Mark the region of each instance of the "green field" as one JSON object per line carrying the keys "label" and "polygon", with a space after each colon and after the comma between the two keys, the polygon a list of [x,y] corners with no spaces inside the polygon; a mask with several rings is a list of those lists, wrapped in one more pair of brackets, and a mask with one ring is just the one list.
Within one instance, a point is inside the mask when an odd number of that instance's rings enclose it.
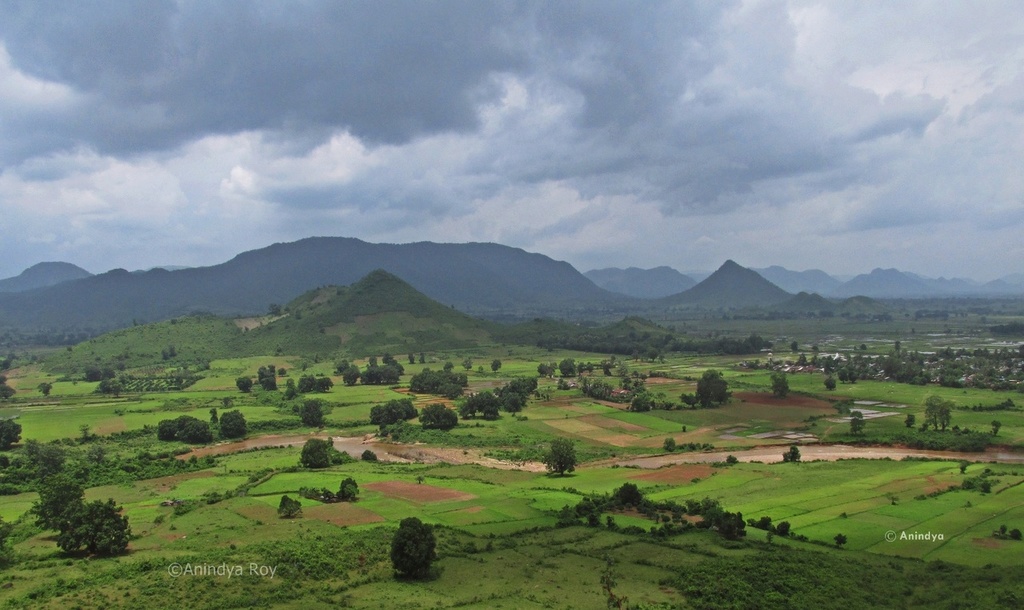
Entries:
{"label": "green field", "polygon": [[[976,411],[969,407],[999,404],[1018,393],[864,380],[825,390],[822,373],[789,374],[790,396],[772,397],[770,372],[741,365],[766,355],[661,355],[656,359],[619,358],[629,371],[647,376],[646,389],[677,407],[632,413],[627,404],[594,399],[552,377],[539,379],[538,391],[520,414],[503,413],[495,420],[463,419],[449,432],[424,430],[413,418],[396,444],[369,421],[374,405],[411,397],[417,409],[438,402],[455,409],[460,401],[408,392],[411,375],[449,363],[468,376],[467,393],[498,389],[515,376],[537,376],[539,365],[568,359],[599,364],[608,354],[484,343],[475,329],[451,349],[395,354],[405,369],[397,385],[345,385],[334,367],[343,356],[361,368],[368,366],[368,354],[323,355],[303,350],[242,357],[217,352],[216,337],[235,330],[206,319],[179,321],[188,333],[209,335],[182,358],[216,352],[184,390],[105,395],[69,371],[90,359],[116,359],[125,353],[125,336],[104,338],[6,372],[16,396],[0,404],[0,415],[22,425],[21,442],[5,453],[11,465],[0,470],[0,517],[11,526],[9,563],[1,574],[0,603],[12,607],[218,607],[589,608],[606,606],[601,577],[610,575],[631,607],[879,607],[898,597],[903,607],[1013,607],[1024,598],[1024,544],[1008,534],[1024,527],[1024,466],[971,462],[961,474],[959,460],[848,460],[791,464],[678,464],[654,470],[623,466],[629,459],[662,454],[669,438],[680,461],[707,451],[738,453],[755,446],[818,443],[886,444],[906,431],[907,413],[924,422],[925,400],[934,395],[953,404],[951,426],[987,431],[995,418],[1002,426],[989,442],[1001,452],[1024,449],[1024,410]],[[128,518],[133,532],[127,556],[92,560],[59,552],[55,532],[38,529],[29,511],[38,497],[28,455],[42,445],[63,455],[63,467],[87,480],[86,500],[113,498]],[[650,501],[682,504],[709,498],[746,519],[790,523],[793,534],[779,537],[748,525],[744,539],[733,541],[701,528],[654,534],[662,522],[634,510],[604,513],[595,527],[559,527],[560,512],[589,496],[613,493],[626,483],[636,484]],[[803,346],[884,354],[894,339],[921,350],[949,338],[982,345],[989,338],[969,334],[939,336],[938,322],[867,324],[836,320],[834,326],[763,321],[778,345],[795,335]],[[390,537],[401,520],[413,515],[436,527],[438,558],[432,578],[422,581],[395,581],[388,556]],[[187,415],[210,422],[211,410],[241,412],[249,426],[246,443],[216,438],[209,448],[156,439],[159,422]],[[397,462],[355,461],[315,470],[300,467],[301,443],[311,435],[336,437],[355,459],[365,447]],[[125,373],[156,378],[181,370],[178,363],[156,363],[176,324],[166,323],[128,351]],[[683,408],[681,401],[708,367],[721,371],[734,396],[728,403],[709,409]],[[553,438],[571,439],[582,464],[567,476],[551,476],[538,464]],[[355,478],[361,491],[356,502],[326,503],[298,496],[302,488],[336,489],[345,477]],[[286,369],[274,391],[239,392],[235,380],[269,364]],[[330,376],[331,391],[286,399],[281,389],[304,375]],[[840,417],[859,400],[893,416],[870,420],[857,436]],[[751,321],[686,320],[706,332],[741,334]],[[301,423],[299,406],[314,398],[322,401],[327,420],[321,429]],[[170,574],[172,566],[244,566],[243,574]],[[281,520],[277,510],[284,494],[301,501],[302,517]],[[397,334],[422,331],[411,317],[393,326]],[[616,385],[598,366],[589,376]],[[959,487],[986,481],[988,492]],[[784,576],[763,567],[792,565]],[[842,549],[834,544],[837,533],[847,537]],[[249,573],[250,564],[275,573]],[[38,387],[52,383],[48,397]]]}

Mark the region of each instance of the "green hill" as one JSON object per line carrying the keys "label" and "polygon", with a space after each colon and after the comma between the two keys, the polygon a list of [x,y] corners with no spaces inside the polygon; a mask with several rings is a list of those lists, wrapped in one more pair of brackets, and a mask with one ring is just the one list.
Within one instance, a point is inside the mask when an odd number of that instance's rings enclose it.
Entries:
{"label": "green hill", "polygon": [[305,293],[281,309],[278,314],[254,318],[227,319],[209,315],[189,316],[112,332],[84,342],[50,357],[46,364],[50,370],[80,375],[89,366],[117,369],[153,366],[199,365],[215,358],[255,356],[273,354],[315,355],[344,354],[354,358],[387,352],[401,353],[467,347],[491,342],[492,323],[478,320],[431,300],[394,275],[377,270],[348,287],[327,286]]}

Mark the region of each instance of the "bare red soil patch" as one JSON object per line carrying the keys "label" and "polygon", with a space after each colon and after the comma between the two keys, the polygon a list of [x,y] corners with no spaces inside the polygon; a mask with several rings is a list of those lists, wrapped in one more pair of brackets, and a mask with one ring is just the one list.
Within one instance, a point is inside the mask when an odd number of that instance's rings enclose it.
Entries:
{"label": "bare red soil patch", "polygon": [[994,549],[1002,547],[1002,543],[998,540],[991,538],[972,538],[972,544],[979,547],[989,549]]}
{"label": "bare red soil patch", "polygon": [[399,481],[386,481],[366,484],[365,488],[382,493],[390,497],[396,497],[410,501],[420,503],[451,501],[462,501],[474,499],[475,495],[451,489],[422,484],[411,483]]}
{"label": "bare red soil patch", "polygon": [[695,478],[704,478],[709,476],[714,472],[714,468],[707,464],[686,464],[684,465],[677,465],[660,468],[654,471],[633,477],[633,479],[651,482],[674,484],[689,482]]}
{"label": "bare red soil patch", "polygon": [[383,517],[371,511],[346,502],[326,504],[303,508],[303,517],[321,520],[339,526],[359,525],[384,521]]}
{"label": "bare red soil patch", "polygon": [[791,394],[784,398],[776,398],[772,395],[767,393],[745,392],[738,392],[733,394],[733,398],[742,400],[747,403],[769,406],[781,406],[798,407],[822,409],[831,409],[830,403],[817,399],[805,396]]}

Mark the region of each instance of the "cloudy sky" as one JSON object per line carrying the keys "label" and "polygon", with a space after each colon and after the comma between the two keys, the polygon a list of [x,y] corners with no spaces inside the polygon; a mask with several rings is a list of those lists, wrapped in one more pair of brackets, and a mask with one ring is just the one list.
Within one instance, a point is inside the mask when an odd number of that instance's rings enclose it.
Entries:
{"label": "cloudy sky", "polygon": [[313,235],[351,236],[374,242],[493,241],[567,260],[579,269],[668,265],[683,270],[714,269],[729,257],[746,266],[782,265],[851,275],[880,267],[985,280],[1024,270],[1024,3],[907,1],[507,2],[460,1],[284,2],[149,1],[38,3],[0,0],[0,278],[43,260],[67,260],[91,270],[219,263],[242,251]]}

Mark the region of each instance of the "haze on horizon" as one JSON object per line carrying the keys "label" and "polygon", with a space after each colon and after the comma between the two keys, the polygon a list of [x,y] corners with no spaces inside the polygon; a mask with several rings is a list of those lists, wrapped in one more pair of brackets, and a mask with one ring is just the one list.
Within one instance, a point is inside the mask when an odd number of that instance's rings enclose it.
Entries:
{"label": "haze on horizon", "polygon": [[924,275],[989,280],[1024,270],[1024,4],[1017,2],[819,2],[794,0],[717,2],[308,2],[204,2],[0,3],[0,278],[42,261],[64,260],[98,273],[113,268],[218,264],[240,252],[313,235],[343,235],[374,242],[498,242],[568,261],[581,271],[609,266],[714,270],[727,258],[749,267],[783,266],[848,276],[890,266]]}

